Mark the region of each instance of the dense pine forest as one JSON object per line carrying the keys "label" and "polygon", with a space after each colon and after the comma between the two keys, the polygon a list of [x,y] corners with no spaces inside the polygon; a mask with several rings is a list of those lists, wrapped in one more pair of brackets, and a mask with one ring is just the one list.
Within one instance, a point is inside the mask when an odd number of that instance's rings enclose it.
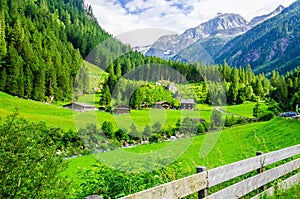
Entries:
{"label": "dense pine forest", "polygon": [[65,101],[70,100],[73,89],[74,80],[78,70],[82,63],[82,58],[100,42],[110,36],[100,28],[92,12],[91,8],[84,5],[83,1],[79,0],[39,0],[35,1],[31,0],[22,0],[18,1],[8,0],[0,0],[0,90],[19,97],[32,99],[40,101]]}
{"label": "dense pine forest", "polygon": [[[291,108],[299,102],[298,85],[298,73],[289,73],[285,78],[274,71],[271,80],[267,79],[263,74],[255,75],[249,65],[245,68],[230,68],[226,63],[214,66],[206,66],[202,64],[192,64],[177,62],[171,60],[167,61],[156,57],[146,57],[140,53],[132,51],[129,46],[122,44],[113,38],[99,26],[93,14],[92,8],[80,0],[74,0],[56,1],[52,0],[24,1],[8,1],[2,0],[0,10],[1,32],[0,43],[1,47],[0,56],[0,90],[19,97],[43,101],[70,101],[74,88],[75,78],[84,59],[107,71],[110,75],[103,88],[104,99],[99,100],[101,105],[108,105],[110,96],[120,78],[127,74],[125,78],[134,80],[155,81],[165,79],[179,83],[188,82],[202,82],[206,80],[207,88],[202,94],[208,97],[203,102],[211,104],[209,98],[211,94],[216,95],[219,89],[215,82],[225,82],[228,103],[233,104],[242,103],[247,100],[255,101],[267,97],[274,99],[284,108]],[[124,95],[119,101],[125,100],[131,96]],[[135,69],[131,76],[128,72]],[[170,68],[174,69],[175,72],[170,72]],[[136,104],[132,103],[132,107],[136,107]]]}

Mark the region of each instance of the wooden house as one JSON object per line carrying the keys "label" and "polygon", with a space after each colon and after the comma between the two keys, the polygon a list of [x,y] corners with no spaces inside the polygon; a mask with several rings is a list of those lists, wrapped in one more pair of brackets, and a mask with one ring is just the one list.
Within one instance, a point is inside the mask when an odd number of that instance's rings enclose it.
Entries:
{"label": "wooden house", "polygon": [[72,102],[72,103],[65,105],[62,107],[68,108],[73,110],[82,112],[89,111],[95,111],[96,109],[96,107],[95,106],[83,103],[76,102]]}
{"label": "wooden house", "polygon": [[159,101],[161,102],[156,102],[153,107],[153,108],[160,109],[164,109],[162,108],[166,109],[169,109],[171,107],[170,103],[169,103],[165,101]]}
{"label": "wooden house", "polygon": [[195,104],[195,100],[193,99],[181,99],[180,104],[181,102],[181,109],[184,110],[192,110],[194,108]]}
{"label": "wooden house", "polygon": [[125,105],[121,105],[116,107],[114,112],[116,113],[114,114],[129,114],[130,112],[130,107]]}

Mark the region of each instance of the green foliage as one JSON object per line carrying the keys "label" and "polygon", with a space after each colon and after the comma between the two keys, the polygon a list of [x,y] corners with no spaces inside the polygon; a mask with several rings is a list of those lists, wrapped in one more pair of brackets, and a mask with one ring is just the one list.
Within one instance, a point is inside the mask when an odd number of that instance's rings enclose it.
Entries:
{"label": "green foliage", "polygon": [[182,123],[179,127],[178,132],[181,134],[187,135],[204,134],[206,131],[206,126],[205,122],[200,122],[196,119],[192,119],[188,117],[187,117],[183,119]]}
{"label": "green foliage", "polygon": [[[131,194],[152,187],[156,186],[160,184],[166,183],[181,177],[183,172],[179,172],[183,169],[179,168],[180,163],[175,163],[167,167],[150,172],[146,173],[128,173],[121,170],[131,166],[129,165],[119,165],[119,170],[116,170],[109,168],[103,164],[99,163],[94,165],[92,169],[80,173],[80,175],[84,180],[80,187],[80,191],[77,196],[78,198],[82,198],[88,195],[96,194],[102,196],[105,198],[117,198]],[[163,158],[161,161],[162,162],[166,161]],[[148,165],[143,165],[146,167]]]}
{"label": "green foliage", "polygon": [[[78,133],[80,137],[82,140],[84,148],[85,149],[91,153],[96,151],[103,150],[112,149],[117,147],[114,143],[110,142],[107,142],[108,140],[104,134],[103,133],[102,134],[100,129],[97,129],[97,126],[94,124],[87,124],[86,128],[80,128],[78,131]],[[111,133],[110,131],[109,134]]]}
{"label": "green foliage", "polygon": [[223,118],[222,113],[216,109],[215,108],[212,112],[211,120],[209,121],[211,121],[210,125],[210,129],[217,129],[223,126],[224,121]]}
{"label": "green foliage", "polygon": [[299,184],[294,186],[293,186],[287,190],[283,190],[279,189],[276,190],[274,195],[269,197],[265,197],[268,199],[287,199],[285,198],[293,199],[298,199],[300,196],[300,186]]}
{"label": "green foliage", "polygon": [[[211,151],[204,157],[199,156],[199,153],[204,145],[203,145],[206,135],[195,136],[192,143],[182,156],[178,160],[178,161],[172,164],[172,168],[176,165],[174,172],[170,171],[166,173],[170,175],[174,174],[174,178],[188,176],[195,173],[195,167],[201,165],[206,166],[210,169],[237,161],[255,156],[256,151],[260,151],[269,152],[298,144],[300,136],[299,132],[300,126],[299,121],[279,118],[266,122],[255,123],[237,126],[223,130],[220,134],[218,141]],[[70,167],[67,171],[74,180],[88,183],[83,190],[90,190],[85,196],[95,193],[102,195],[102,192],[107,193],[105,190],[113,191],[112,186],[106,186],[107,184],[114,183],[119,183],[119,181],[114,178],[106,178],[110,180],[101,180],[101,175],[95,175],[86,170],[93,170],[91,165],[95,165],[96,160],[94,156],[84,156],[70,160]],[[158,150],[162,150],[169,145],[169,142],[161,142],[161,143],[142,145],[125,149],[121,149],[133,153],[150,153]],[[149,186],[155,186],[150,179],[152,179],[153,175],[148,177],[145,175],[141,185],[139,180],[136,180],[140,183],[132,184],[131,188],[133,192],[138,191],[143,186],[148,187],[147,183],[152,185]],[[83,175],[77,176],[75,172],[83,169],[91,174],[84,178]],[[113,171],[120,172],[115,170],[107,171],[104,167],[102,169],[106,170],[101,172],[109,172],[113,175]],[[102,190],[102,188],[98,189],[100,187],[106,187],[107,189]],[[123,169],[127,165],[123,165],[124,167],[118,167]],[[115,194],[124,193],[121,191]],[[98,183],[94,187],[93,183]],[[89,164],[83,164],[87,162]]]}
{"label": "green foliage", "polygon": [[[21,1],[17,2],[9,0],[7,1],[1,1],[0,16],[0,72],[1,76],[0,85],[0,90],[19,97],[32,99],[40,101],[67,101],[71,99],[75,77],[82,63],[82,57],[84,57],[100,42],[111,37],[100,28],[90,8],[87,8],[82,0],[75,0],[57,1],[53,0],[37,1]],[[76,87],[80,88],[81,93],[87,90],[87,82],[77,82]],[[80,77],[85,73],[81,70]],[[87,81],[85,77],[82,79]]]}
{"label": "green foliage", "polygon": [[111,94],[111,93],[109,89],[108,85],[104,85],[102,92],[102,93],[99,103],[100,105],[104,105],[108,107],[109,107],[111,103],[111,97],[112,99]]}
{"label": "green foliage", "polygon": [[58,175],[65,170],[66,166],[61,156],[56,155],[57,144],[55,138],[49,135],[57,134],[57,130],[47,128],[45,123],[30,123],[18,117],[15,113],[14,115],[10,115],[4,123],[0,125],[0,156],[1,160],[0,167],[0,184],[1,182],[0,195],[1,198],[31,198],[35,197],[40,198],[66,198],[69,194],[70,190],[67,182]]}
{"label": "green foliage", "polygon": [[238,117],[231,115],[226,115],[224,126],[229,127],[233,126],[233,125],[246,123],[245,119],[241,118],[242,117]]}
{"label": "green foliage", "polygon": [[112,138],[113,134],[113,128],[112,123],[108,121],[104,121],[101,128],[102,132],[108,137],[106,138]]}
{"label": "green foliage", "polygon": [[267,111],[263,112],[260,114],[258,119],[260,120],[258,121],[268,121],[272,119],[273,117],[274,119],[274,113],[270,111]]}
{"label": "green foliage", "polygon": [[147,126],[145,126],[143,133],[143,137],[148,138],[150,137],[151,133],[151,128],[148,124]]}
{"label": "green foliage", "polygon": [[260,104],[257,102],[254,107],[253,110],[253,116],[256,118],[258,118],[258,116],[260,113]]}

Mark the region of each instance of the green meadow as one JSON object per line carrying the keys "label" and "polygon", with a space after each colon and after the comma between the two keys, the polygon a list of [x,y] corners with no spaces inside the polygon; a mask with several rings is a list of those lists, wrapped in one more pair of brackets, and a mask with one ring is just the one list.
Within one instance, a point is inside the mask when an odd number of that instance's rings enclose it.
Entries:
{"label": "green meadow", "polygon": [[[132,110],[130,114],[117,115],[99,111],[91,112],[77,112],[64,108],[61,106],[39,102],[31,100],[26,100],[6,94],[7,93],[0,92],[0,114],[3,118],[12,113],[17,111],[21,116],[28,120],[33,122],[40,121],[46,122],[49,126],[60,127],[66,130],[85,127],[88,123],[95,123],[101,125],[104,121],[108,121],[112,122],[115,131],[119,128],[129,129],[132,123],[136,125],[138,130],[142,131],[146,125],[152,126],[155,122],[160,122],[164,128],[174,127],[177,121],[186,117],[197,118],[201,117],[208,121],[209,121],[212,109],[207,106],[202,106],[203,108],[196,111],[165,110],[152,109]],[[79,101],[92,104],[95,100],[93,95],[84,95]]]}
{"label": "green meadow", "polygon": [[[253,115],[253,109],[256,103],[257,102],[251,102],[247,101],[242,104],[236,105],[230,105],[222,107],[222,110],[232,113],[236,115],[237,115],[249,118],[254,118]],[[259,102],[260,106],[260,108],[265,109],[267,109],[267,105],[263,102]]]}
{"label": "green meadow", "polygon": [[[153,156],[155,154],[163,154],[167,157],[173,156],[177,161],[181,162],[181,166],[185,171],[187,176],[193,174],[195,171],[196,166],[206,166],[209,168],[213,168],[247,158],[255,156],[256,152],[259,151],[268,152],[299,144],[300,136],[300,122],[295,120],[278,118],[273,119],[273,120],[266,122],[246,124],[247,125],[233,127],[209,134],[197,136],[185,141],[180,140],[169,142],[164,142],[153,144],[140,145],[132,148],[124,148],[117,151],[107,152],[103,154],[100,154],[84,156],[69,160],[69,166],[64,175],[73,180],[76,184],[81,182],[77,175],[78,172],[84,170],[91,169],[93,164],[98,163],[96,161],[107,162],[107,157],[111,157],[113,160],[122,159],[121,154],[126,154],[133,157]],[[173,149],[181,150],[182,153],[178,154],[171,153]],[[140,156],[136,155],[138,154],[143,154]],[[138,162],[141,160],[135,160]]]}
{"label": "green meadow", "polygon": [[[93,165],[107,157],[121,157],[122,154],[130,154],[133,158],[138,157],[151,157],[158,154],[162,157],[166,154],[174,160],[181,162],[181,168],[185,170],[186,176],[195,173],[195,167],[203,165],[209,168],[213,168],[250,157],[254,156],[257,151],[269,152],[275,150],[298,144],[300,139],[300,121],[280,118],[276,118],[270,121],[248,124],[225,129],[224,130],[183,140],[142,145],[131,148],[125,148],[115,151],[94,155],[82,156],[67,160],[69,165],[66,171],[62,174],[78,185],[82,182],[78,175],[78,171],[83,171],[91,169]],[[118,115],[97,111],[84,113],[76,112],[61,107],[57,105],[47,104],[30,100],[25,100],[0,92],[0,113],[2,120],[8,115],[17,111],[23,117],[31,122],[44,121],[50,126],[60,127],[67,130],[83,127],[88,123],[96,123],[100,124],[105,121],[112,121],[115,130],[118,128],[130,128],[132,121],[136,125],[138,130],[142,131],[145,125],[152,125],[156,122],[162,123],[165,128],[174,126],[178,120],[187,117],[200,117],[209,121],[213,107],[205,105],[197,105],[197,111],[163,110],[152,109],[132,110],[130,114]],[[222,107],[229,112],[247,117],[251,116],[254,103],[246,103],[242,105]],[[177,149],[182,152],[176,153]],[[86,96],[87,100],[91,96]]]}
{"label": "green meadow", "polygon": [[28,120],[33,122],[42,121],[46,122],[49,126],[60,127],[66,129],[66,130],[71,129],[75,129],[73,118],[73,113],[72,111],[56,105],[42,103],[31,100],[26,100],[15,97],[2,92],[0,92],[0,114],[2,118],[5,118],[6,116],[15,112],[19,113],[20,116]]}

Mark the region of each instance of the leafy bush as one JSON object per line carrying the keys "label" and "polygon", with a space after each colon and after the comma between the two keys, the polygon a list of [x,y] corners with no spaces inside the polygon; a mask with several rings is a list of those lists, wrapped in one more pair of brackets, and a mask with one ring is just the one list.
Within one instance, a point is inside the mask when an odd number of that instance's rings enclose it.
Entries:
{"label": "leafy bush", "polygon": [[263,112],[260,114],[258,119],[260,120],[258,121],[267,121],[271,120],[274,116],[274,113],[270,111],[266,111],[264,112]]}
{"label": "leafy bush", "polygon": [[66,198],[69,193],[68,183],[63,180],[59,175],[66,167],[61,156],[56,155],[56,151],[57,147],[54,141],[49,136],[49,134],[53,134],[53,130],[46,127],[45,123],[30,123],[14,114],[8,117],[5,123],[0,126],[0,182],[1,186],[0,191],[0,198]]}
{"label": "leafy bush", "polygon": [[[117,198],[141,191],[162,184],[184,177],[187,173],[182,170],[181,162],[175,162],[168,166],[162,168],[155,171],[151,171],[146,173],[139,173],[137,170],[135,173],[125,172],[123,171],[132,166],[130,165],[117,165],[117,169],[112,169],[101,163],[94,165],[92,169],[84,172],[80,172],[80,176],[84,183],[80,184],[80,189],[77,195],[78,198],[82,198],[92,194],[100,195],[104,198]],[[163,158],[160,162],[164,162]],[[160,168],[160,166],[159,165],[156,167]]]}
{"label": "leafy bush", "polygon": [[225,124],[223,124],[227,127],[230,127],[237,124],[241,124],[246,123],[245,119],[241,118],[242,117],[238,117],[231,115],[232,116],[228,115],[227,115],[225,119]]}

